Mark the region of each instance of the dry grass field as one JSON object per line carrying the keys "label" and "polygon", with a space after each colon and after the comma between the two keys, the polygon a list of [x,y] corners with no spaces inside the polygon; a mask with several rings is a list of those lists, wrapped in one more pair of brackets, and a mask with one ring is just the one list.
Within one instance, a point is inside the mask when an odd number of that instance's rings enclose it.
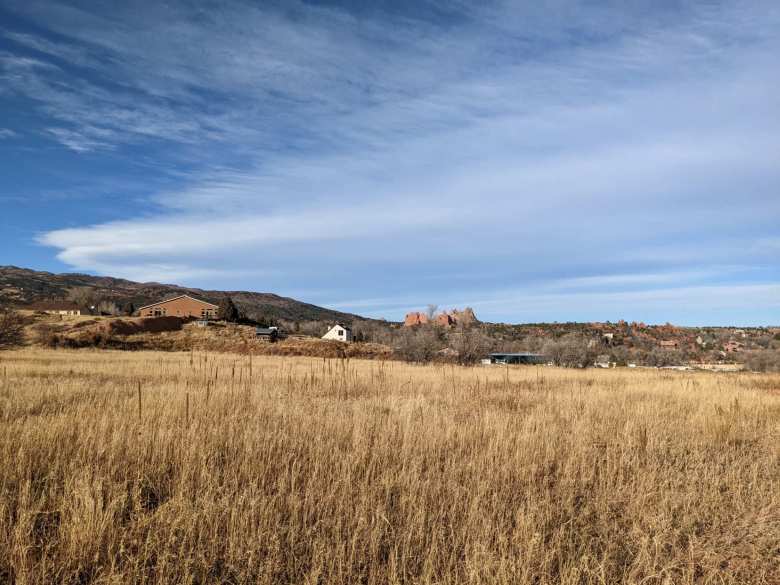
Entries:
{"label": "dry grass field", "polygon": [[567,370],[539,367],[509,369],[414,366],[388,362],[150,352],[24,350],[0,353],[0,582],[26,584],[79,583],[324,583],[688,584],[780,584],[780,376],[621,370]]}

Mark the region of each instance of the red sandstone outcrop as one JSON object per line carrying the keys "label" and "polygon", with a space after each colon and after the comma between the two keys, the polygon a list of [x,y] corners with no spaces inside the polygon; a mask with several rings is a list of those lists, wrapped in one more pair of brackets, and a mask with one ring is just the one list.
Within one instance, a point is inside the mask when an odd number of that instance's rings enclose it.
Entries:
{"label": "red sandstone outcrop", "polygon": [[473,310],[469,307],[462,310],[454,309],[450,311],[445,311],[438,314],[431,321],[425,313],[419,312],[411,312],[406,315],[404,321],[404,326],[408,327],[426,324],[430,322],[443,327],[452,327],[458,325],[468,326],[478,322]]}
{"label": "red sandstone outcrop", "polygon": [[428,324],[429,320],[426,314],[419,312],[408,313],[405,317],[404,324],[405,327],[409,327],[417,325]]}
{"label": "red sandstone outcrop", "polygon": [[457,324],[466,325],[470,325],[478,322],[475,313],[471,307],[467,307],[461,311],[454,309],[449,313],[454,319]]}
{"label": "red sandstone outcrop", "polygon": [[445,312],[437,315],[435,319],[435,323],[440,326],[446,327],[450,327],[456,324],[455,318],[450,313]]}

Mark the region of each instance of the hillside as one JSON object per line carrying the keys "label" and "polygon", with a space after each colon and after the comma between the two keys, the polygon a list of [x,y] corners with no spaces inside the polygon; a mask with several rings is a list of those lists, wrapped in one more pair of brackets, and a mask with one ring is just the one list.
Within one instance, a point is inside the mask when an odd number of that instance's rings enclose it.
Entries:
{"label": "hillside", "polygon": [[71,299],[84,304],[113,303],[123,312],[172,296],[188,294],[217,304],[228,295],[248,317],[255,319],[280,319],[292,321],[337,321],[350,323],[365,319],[357,315],[336,311],[267,292],[204,290],[154,282],[140,283],[118,278],[72,273],[56,274],[11,266],[0,266],[0,305],[24,306],[37,301],[55,299]]}

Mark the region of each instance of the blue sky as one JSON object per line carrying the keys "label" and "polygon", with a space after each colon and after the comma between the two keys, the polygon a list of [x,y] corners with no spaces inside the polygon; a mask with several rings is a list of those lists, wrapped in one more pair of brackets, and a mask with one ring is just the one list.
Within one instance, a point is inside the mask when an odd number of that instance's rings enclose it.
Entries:
{"label": "blue sky", "polygon": [[728,2],[329,2],[0,2],[0,262],[54,271],[77,271],[214,288],[270,291],[361,314],[392,319],[431,303],[445,307],[471,305],[484,320],[517,322],[626,319],[685,324],[780,324],[780,4],[774,1]]}

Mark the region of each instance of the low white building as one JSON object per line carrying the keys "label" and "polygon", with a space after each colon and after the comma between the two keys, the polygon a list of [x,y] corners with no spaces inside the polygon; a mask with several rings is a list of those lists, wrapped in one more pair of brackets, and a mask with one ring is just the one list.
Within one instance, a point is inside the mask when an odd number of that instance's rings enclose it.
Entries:
{"label": "low white building", "polygon": [[348,343],[352,341],[353,338],[351,329],[345,325],[339,324],[335,324],[321,339],[340,341]]}
{"label": "low white building", "polygon": [[27,307],[31,310],[44,313],[51,315],[70,316],[77,316],[81,315],[81,307],[72,302],[55,300],[53,301],[45,301],[36,303]]}

